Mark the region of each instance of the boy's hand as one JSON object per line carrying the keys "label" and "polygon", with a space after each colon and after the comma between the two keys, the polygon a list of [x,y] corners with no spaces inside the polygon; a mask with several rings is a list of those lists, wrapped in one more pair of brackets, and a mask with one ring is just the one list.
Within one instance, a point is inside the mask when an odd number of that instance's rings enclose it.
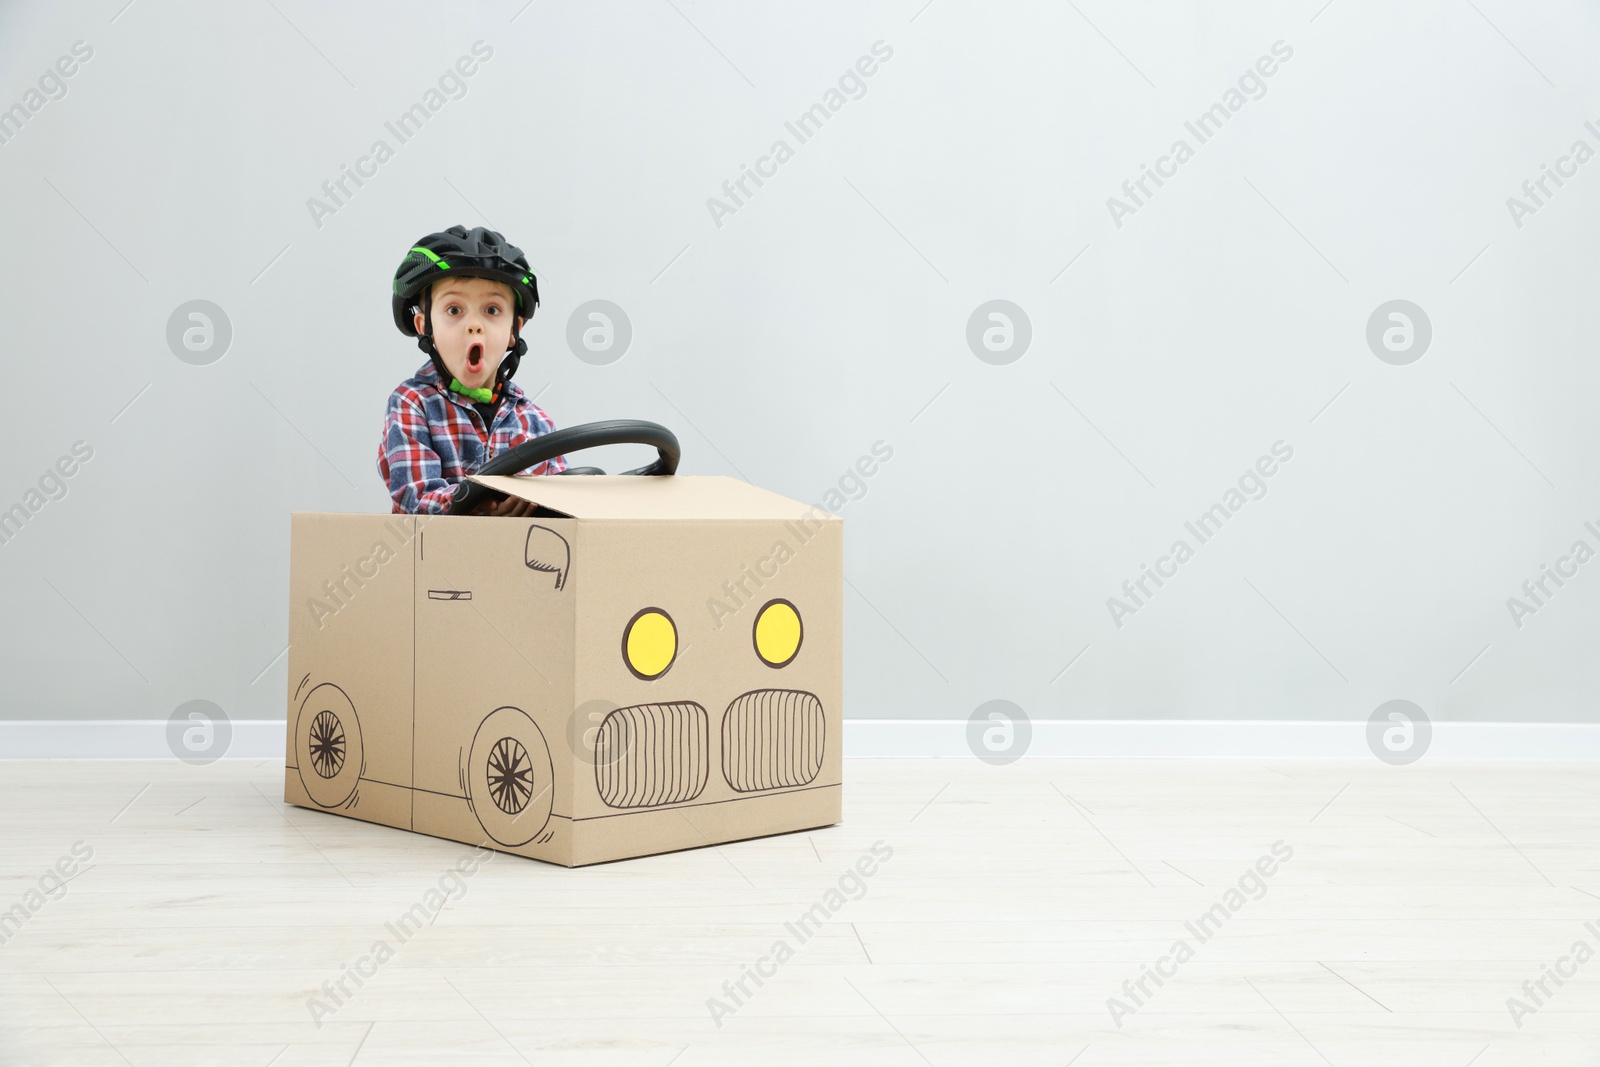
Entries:
{"label": "boy's hand", "polygon": [[532,515],[536,504],[517,497],[506,496],[497,501],[485,503],[475,510],[475,514],[503,517],[526,517]]}

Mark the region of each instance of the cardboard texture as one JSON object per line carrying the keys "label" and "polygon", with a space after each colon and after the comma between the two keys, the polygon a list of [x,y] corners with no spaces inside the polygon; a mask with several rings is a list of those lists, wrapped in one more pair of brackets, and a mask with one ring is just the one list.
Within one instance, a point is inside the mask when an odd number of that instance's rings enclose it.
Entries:
{"label": "cardboard texture", "polygon": [[533,518],[295,513],[292,524],[286,802],[569,866],[583,865],[834,824],[842,812],[842,519],[727,477],[576,476],[473,479],[542,506]]}

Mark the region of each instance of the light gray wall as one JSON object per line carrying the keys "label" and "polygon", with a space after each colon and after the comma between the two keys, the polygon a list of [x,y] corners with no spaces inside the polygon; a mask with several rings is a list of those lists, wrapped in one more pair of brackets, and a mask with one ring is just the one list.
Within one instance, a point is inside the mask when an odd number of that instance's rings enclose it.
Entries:
{"label": "light gray wall", "polygon": [[[1600,28],[1593,4],[1470,2],[933,3],[351,3],[99,1],[0,5],[0,108],[17,103],[78,40],[94,53],[0,150],[7,381],[0,508],[16,503],[79,440],[94,454],[1,550],[3,718],[164,717],[186,700],[210,699],[239,719],[282,714],[289,512],[387,510],[374,464],[386,394],[423,359],[389,322],[386,283],[412,237],[456,222],[492,224],[530,252],[545,298],[519,379],[562,426],[615,416],[661,420],[684,439],[686,473],[732,473],[791,496],[817,500],[880,440],[894,453],[847,505],[847,715],[964,718],[982,701],[1004,697],[1036,717],[1365,718],[1379,702],[1406,697],[1440,719],[1588,719],[1600,690],[1593,649],[1600,562],[1590,562],[1519,626],[1506,601],[1580,539],[1597,550],[1594,300],[1600,161],[1588,161],[1533,213],[1515,219],[1506,201],[1580,140],[1600,149],[1600,100],[1591,77]],[[635,333],[620,361],[591,366],[568,349],[567,319],[594,298],[622,306]],[[216,303],[232,325],[231,347],[209,366],[180,362],[165,336],[174,310],[196,298]],[[1424,309],[1433,337],[1422,359],[1391,365],[1368,347],[1368,317],[1397,298]],[[1021,359],[994,366],[968,347],[968,318],[996,298],[1024,309],[1033,337]],[[480,40],[494,53],[408,144],[385,128]],[[1281,440],[1293,455],[1206,545],[1184,529]],[[785,129],[879,41],[893,52],[806,144]],[[1185,128],[1278,43],[1292,53],[1206,144]],[[1195,555],[1119,627],[1106,601],[1182,537]],[[383,138],[396,152],[336,213],[314,220],[307,200]],[[1107,200],[1182,137],[1195,153],[1133,212],[1115,220]],[[794,153],[734,214],[715,219],[707,201],[782,138]]]}

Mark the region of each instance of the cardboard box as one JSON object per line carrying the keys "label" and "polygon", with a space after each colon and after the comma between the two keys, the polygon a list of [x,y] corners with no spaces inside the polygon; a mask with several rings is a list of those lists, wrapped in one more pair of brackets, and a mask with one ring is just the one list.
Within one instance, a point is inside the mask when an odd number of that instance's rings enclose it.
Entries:
{"label": "cardboard box", "polygon": [[572,476],[474,479],[543,506],[530,518],[295,513],[292,520],[290,664],[285,798],[288,803],[566,865],[575,866],[829,825],[842,819],[842,519],[815,508],[725,477]]}

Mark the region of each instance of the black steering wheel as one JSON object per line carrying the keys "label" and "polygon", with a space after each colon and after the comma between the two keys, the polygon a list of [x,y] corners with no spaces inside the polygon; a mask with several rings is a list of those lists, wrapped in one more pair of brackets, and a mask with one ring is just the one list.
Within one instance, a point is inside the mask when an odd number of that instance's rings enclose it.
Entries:
{"label": "black steering wheel", "polygon": [[[475,473],[479,475],[511,475],[569,452],[606,445],[633,443],[656,447],[659,456],[653,463],[623,473],[630,475],[672,475],[676,471],[681,453],[678,440],[671,431],[656,423],[639,420],[608,420],[559,429],[524,442],[490,459]],[[464,480],[453,496],[448,514],[465,515],[490,497],[503,495],[481,484]],[[573,468],[563,474],[604,474],[598,467]]]}

